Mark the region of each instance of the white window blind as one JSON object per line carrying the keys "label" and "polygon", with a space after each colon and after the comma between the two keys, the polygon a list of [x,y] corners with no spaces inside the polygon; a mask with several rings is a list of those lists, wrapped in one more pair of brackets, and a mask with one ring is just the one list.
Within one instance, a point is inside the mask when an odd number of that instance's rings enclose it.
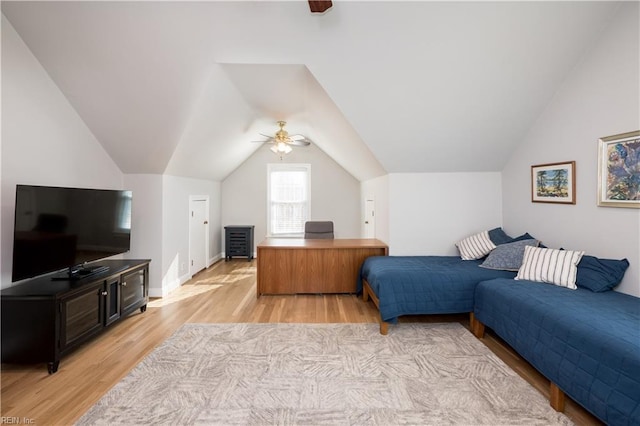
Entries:
{"label": "white window blind", "polygon": [[270,236],[302,236],[304,232],[304,225],[310,216],[310,164],[268,164],[268,219]]}

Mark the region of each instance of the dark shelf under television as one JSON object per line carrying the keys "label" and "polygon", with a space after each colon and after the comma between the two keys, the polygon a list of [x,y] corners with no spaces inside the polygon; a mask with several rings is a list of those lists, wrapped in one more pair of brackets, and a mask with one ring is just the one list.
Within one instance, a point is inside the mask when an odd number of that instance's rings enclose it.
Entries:
{"label": "dark shelf under television", "polygon": [[49,373],[56,373],[61,358],[110,326],[137,310],[146,311],[148,301],[149,271],[149,259],[128,260],[101,260],[87,267],[106,267],[91,275],[72,280],[52,280],[51,274],[21,282],[0,292],[1,308],[1,344],[2,362],[19,364],[46,362]]}

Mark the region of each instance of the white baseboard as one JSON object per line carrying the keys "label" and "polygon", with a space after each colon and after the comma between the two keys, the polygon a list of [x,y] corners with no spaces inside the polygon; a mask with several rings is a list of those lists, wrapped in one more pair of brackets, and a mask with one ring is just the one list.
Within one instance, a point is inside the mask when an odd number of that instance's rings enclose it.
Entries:
{"label": "white baseboard", "polygon": [[192,276],[191,275],[187,273],[179,277],[178,281],[179,281],[178,287],[179,287],[186,282],[192,278]]}
{"label": "white baseboard", "polygon": [[[166,284],[163,288],[163,297],[180,287],[180,286],[183,282],[182,280],[184,279],[185,275],[182,276],[166,283]],[[188,273],[186,276],[188,277]]]}
{"label": "white baseboard", "polygon": [[219,253],[208,261],[207,267],[209,267],[219,260],[224,258],[223,253]]}

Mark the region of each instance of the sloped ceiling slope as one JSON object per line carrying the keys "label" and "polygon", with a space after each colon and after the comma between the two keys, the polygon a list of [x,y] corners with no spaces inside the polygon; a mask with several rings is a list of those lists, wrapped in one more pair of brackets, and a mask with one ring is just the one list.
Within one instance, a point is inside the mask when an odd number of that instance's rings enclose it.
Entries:
{"label": "sloped ceiling slope", "polygon": [[[232,172],[237,166],[262,145],[249,142],[266,140],[261,134],[272,135],[278,130],[277,121],[283,119],[287,121],[286,129],[292,134],[300,133],[312,139],[315,144],[359,180],[363,180],[384,174],[384,170],[368,148],[353,130],[313,76],[304,65],[214,64],[209,81],[196,105],[182,137],[166,169],[166,173],[182,175],[187,170],[192,177],[220,179]],[[344,144],[327,143],[327,141],[345,141],[349,142]],[[218,140],[223,143],[211,143]]]}
{"label": "sloped ceiling slope", "polygon": [[260,146],[249,141],[275,130],[275,120],[285,119],[291,132],[306,132],[321,148],[361,181],[390,172],[499,171],[568,74],[597,38],[618,6],[615,2],[334,2],[334,7],[322,15],[311,15],[306,2],[240,2],[2,2],[2,11],[124,173],[163,173],[221,180]]}

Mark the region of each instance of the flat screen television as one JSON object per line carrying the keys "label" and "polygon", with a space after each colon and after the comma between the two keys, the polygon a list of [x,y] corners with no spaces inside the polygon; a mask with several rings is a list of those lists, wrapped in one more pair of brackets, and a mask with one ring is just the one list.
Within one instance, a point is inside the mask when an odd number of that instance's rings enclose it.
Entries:
{"label": "flat screen television", "polygon": [[17,281],[57,271],[52,279],[78,279],[108,269],[104,266],[87,263],[129,251],[130,245],[132,192],[124,190],[106,190],[24,185],[17,185],[16,192],[13,256],[12,281]]}

